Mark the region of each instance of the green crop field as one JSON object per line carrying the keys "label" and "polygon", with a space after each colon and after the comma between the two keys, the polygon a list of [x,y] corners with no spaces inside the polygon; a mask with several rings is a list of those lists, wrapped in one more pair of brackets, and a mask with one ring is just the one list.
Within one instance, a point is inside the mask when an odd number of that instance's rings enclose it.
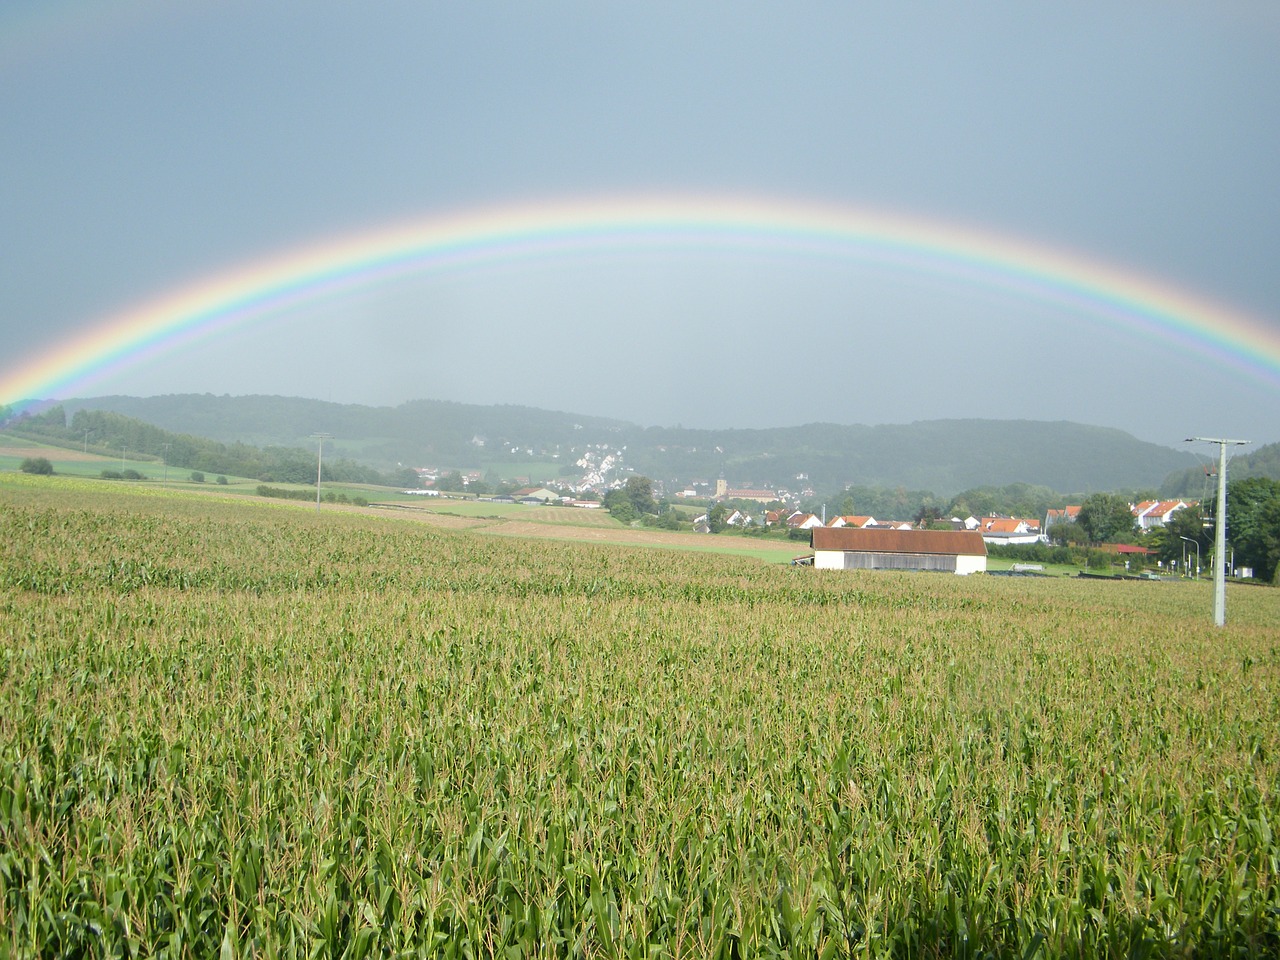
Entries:
{"label": "green crop field", "polygon": [[1225,629],[1211,626],[1209,585],[824,572],[713,554],[495,536],[374,514],[136,486],[1,474],[0,503],[0,956],[333,957],[1155,957],[1280,955],[1280,590],[1232,587]]}

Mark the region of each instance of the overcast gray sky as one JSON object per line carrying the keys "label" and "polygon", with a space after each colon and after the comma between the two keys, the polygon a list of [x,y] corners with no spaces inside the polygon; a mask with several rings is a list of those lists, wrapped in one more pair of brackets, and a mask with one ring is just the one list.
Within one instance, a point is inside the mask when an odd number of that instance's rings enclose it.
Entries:
{"label": "overcast gray sky", "polygon": [[[982,3],[676,3],[186,2],[7,0],[0,19],[0,370],[11,371],[133,304],[275,253],[405,220],[513,203],[658,194],[745,196],[874,208],[1021,238],[1079,254],[1229,303],[1280,330],[1280,5],[1266,2]],[[524,404],[661,424],[750,427],[812,422],[877,423],[953,417],[1064,419],[1115,426],[1169,444],[1193,433],[1280,441],[1280,378],[1250,377],[1175,340],[951,278],[760,249],[744,252],[680,249],[581,253],[411,278],[264,317],[126,367],[85,393],[271,393],[383,405],[418,398]]]}

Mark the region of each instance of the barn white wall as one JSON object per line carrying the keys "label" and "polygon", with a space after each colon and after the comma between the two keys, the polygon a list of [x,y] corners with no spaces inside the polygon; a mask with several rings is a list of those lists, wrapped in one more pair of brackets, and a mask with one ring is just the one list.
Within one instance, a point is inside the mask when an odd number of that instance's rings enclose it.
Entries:
{"label": "barn white wall", "polygon": [[[814,550],[814,568],[831,570],[848,569],[884,569],[953,570],[956,574],[965,575],[986,570],[986,556],[949,556],[897,555],[870,555],[834,550]],[[882,561],[878,562],[873,557],[880,557]]]}

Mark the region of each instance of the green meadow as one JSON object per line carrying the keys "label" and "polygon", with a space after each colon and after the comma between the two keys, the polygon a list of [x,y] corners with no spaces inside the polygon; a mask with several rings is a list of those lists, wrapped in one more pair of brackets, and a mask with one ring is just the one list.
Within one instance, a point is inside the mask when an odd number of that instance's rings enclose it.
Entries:
{"label": "green meadow", "polygon": [[487,527],[451,529],[392,512],[255,500],[227,492],[0,473],[0,955],[16,957],[1098,957],[1265,956],[1280,953],[1280,590],[1231,588],[1226,628],[1211,626],[1209,585],[824,572],[731,555],[497,535]]}

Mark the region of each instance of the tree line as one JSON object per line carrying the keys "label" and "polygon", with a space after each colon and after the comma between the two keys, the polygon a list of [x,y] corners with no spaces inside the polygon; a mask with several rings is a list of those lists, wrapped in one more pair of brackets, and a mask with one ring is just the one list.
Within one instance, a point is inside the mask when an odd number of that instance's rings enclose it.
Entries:
{"label": "tree line", "polygon": [[[1067,545],[1084,545],[1104,543],[1135,543],[1152,551],[1155,557],[1167,565],[1174,561],[1184,565],[1193,561],[1202,568],[1212,569],[1209,559],[1214,542],[1218,506],[1216,497],[1173,513],[1166,524],[1140,532],[1127,500],[1114,494],[1096,494],[1084,499],[1077,519],[1053,525],[1045,532],[1051,542]],[[1280,481],[1256,476],[1229,481],[1227,491],[1227,540],[1231,556],[1223,560],[1238,568],[1251,568],[1255,578],[1275,583],[1280,575]]]}

